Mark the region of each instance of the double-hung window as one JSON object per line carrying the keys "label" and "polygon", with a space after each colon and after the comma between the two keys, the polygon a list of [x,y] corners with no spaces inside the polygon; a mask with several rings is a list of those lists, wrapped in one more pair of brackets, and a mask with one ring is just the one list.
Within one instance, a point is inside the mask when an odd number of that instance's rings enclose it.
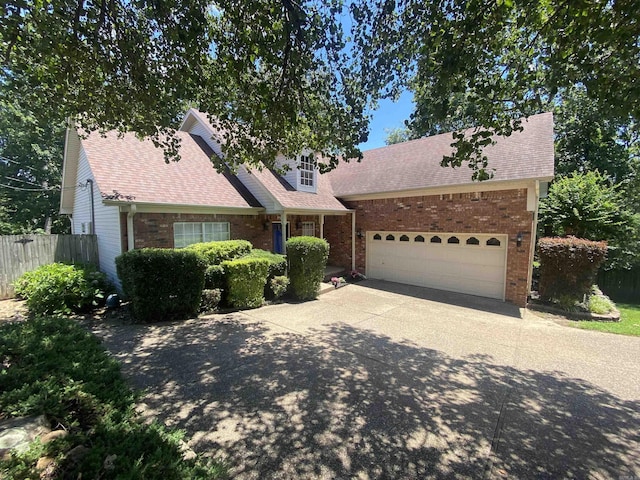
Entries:
{"label": "double-hung window", "polygon": [[300,171],[300,186],[304,187],[313,188],[315,185],[315,160],[313,155],[302,155],[300,158],[299,173]]}
{"label": "double-hung window", "polygon": [[302,235],[305,236],[315,236],[315,223],[313,222],[302,222]]}
{"label": "double-hung window", "polygon": [[174,248],[182,248],[195,243],[228,240],[230,239],[230,230],[228,222],[176,222],[174,225]]}

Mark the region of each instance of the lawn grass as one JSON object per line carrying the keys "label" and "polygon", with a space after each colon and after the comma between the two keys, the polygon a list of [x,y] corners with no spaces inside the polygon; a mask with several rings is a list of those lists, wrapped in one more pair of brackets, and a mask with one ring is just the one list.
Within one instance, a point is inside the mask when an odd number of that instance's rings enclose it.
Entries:
{"label": "lawn grass", "polygon": [[640,336],[640,304],[633,304],[617,303],[616,305],[621,314],[621,320],[617,322],[580,321],[576,323],[579,328],[606,332],[625,335]]}
{"label": "lawn grass", "polygon": [[[0,462],[0,478],[13,479],[40,478],[34,467],[40,457],[47,456],[55,459],[57,467],[52,478],[94,479],[102,478],[151,479],[216,479],[226,475],[225,467],[196,458],[185,461],[181,448],[181,433],[169,430],[159,423],[144,424],[135,411],[136,394],[127,385],[120,372],[119,364],[107,354],[97,338],[69,318],[42,317],[0,326],[0,418],[16,417],[43,414],[53,429],[64,428],[70,434],[43,446],[38,440],[24,454],[15,454],[5,461]],[[86,446],[85,455],[79,460],[72,460],[65,454],[78,445]]]}

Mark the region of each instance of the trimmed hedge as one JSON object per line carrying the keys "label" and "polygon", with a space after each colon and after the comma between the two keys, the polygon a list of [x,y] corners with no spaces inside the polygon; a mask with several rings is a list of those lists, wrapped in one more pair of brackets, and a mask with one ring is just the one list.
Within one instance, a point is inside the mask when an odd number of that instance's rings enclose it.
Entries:
{"label": "trimmed hedge", "polygon": [[599,242],[571,237],[564,238],[552,237],[539,239],[538,250],[540,261],[540,271],[539,294],[543,300],[574,299],[581,302],[584,295],[589,293],[595,281],[599,267],[606,258],[607,248],[606,242]]}
{"label": "trimmed hedge", "polygon": [[223,262],[222,266],[224,270],[226,279],[226,300],[229,305],[235,308],[256,308],[262,305],[264,298],[264,290],[267,279],[269,267],[269,260],[262,258],[246,258]]}
{"label": "trimmed hedge", "polygon": [[168,316],[186,316],[198,313],[203,288],[206,263],[201,255],[187,249],[174,249],[147,248],[127,252],[116,258],[117,273],[122,283],[123,292],[131,302],[134,316],[140,321],[157,321],[166,320]]}
{"label": "trimmed hedge", "polygon": [[328,258],[329,250],[329,244],[324,240],[316,237],[306,236],[301,236],[289,239],[286,244],[287,257],[289,269],[290,285],[294,295],[301,300],[307,300],[316,298],[318,294],[323,277]]}
{"label": "trimmed hedge", "polygon": [[286,261],[286,256],[259,249],[253,249],[249,255],[242,258],[260,258],[268,260],[269,264],[267,279],[264,292],[265,298],[271,299],[278,297],[272,287],[272,280],[277,277],[286,275],[287,259]]}
{"label": "trimmed hedge", "polygon": [[93,266],[77,266],[58,263],[52,263],[23,274],[14,284],[16,294],[25,300],[30,312],[36,314],[68,314],[87,311],[103,303],[107,294],[113,290],[104,273],[100,272]]}
{"label": "trimmed hedge", "polygon": [[187,246],[184,250],[194,251],[204,257],[208,265],[218,265],[224,261],[233,260],[250,254],[253,245],[248,241],[244,240],[229,240],[227,241],[219,241],[202,243],[198,243]]}
{"label": "trimmed hedge", "polygon": [[225,285],[225,277],[224,268],[220,265],[211,265],[206,268],[205,275],[205,289],[224,289]]}

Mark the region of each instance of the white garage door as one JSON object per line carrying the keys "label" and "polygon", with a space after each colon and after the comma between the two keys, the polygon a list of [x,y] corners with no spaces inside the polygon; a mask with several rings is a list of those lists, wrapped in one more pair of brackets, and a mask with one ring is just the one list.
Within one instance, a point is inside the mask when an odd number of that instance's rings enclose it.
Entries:
{"label": "white garage door", "polygon": [[504,300],[506,269],[506,253],[507,239],[505,235],[409,232],[367,232],[367,277],[482,296]]}

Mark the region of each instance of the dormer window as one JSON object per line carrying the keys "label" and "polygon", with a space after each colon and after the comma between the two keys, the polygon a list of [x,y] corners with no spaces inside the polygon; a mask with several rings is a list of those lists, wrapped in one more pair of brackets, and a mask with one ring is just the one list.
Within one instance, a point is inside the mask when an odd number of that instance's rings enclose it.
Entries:
{"label": "dormer window", "polygon": [[315,190],[315,182],[316,180],[315,175],[315,171],[316,167],[315,162],[313,155],[303,155],[300,157],[299,168],[299,185],[302,189],[309,190]]}

